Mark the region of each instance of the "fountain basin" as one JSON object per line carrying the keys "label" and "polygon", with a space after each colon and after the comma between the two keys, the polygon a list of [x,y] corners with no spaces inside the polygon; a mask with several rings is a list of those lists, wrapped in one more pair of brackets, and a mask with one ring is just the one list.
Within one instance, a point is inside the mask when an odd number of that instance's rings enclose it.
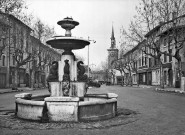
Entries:
{"label": "fountain basin", "polygon": [[91,43],[87,40],[80,38],[73,37],[59,36],[55,36],[51,38],[47,41],[45,42],[50,45],[51,45],[51,47],[58,49],[70,50],[75,49],[81,49],[85,47],[85,46],[90,44]]}
{"label": "fountain basin", "polygon": [[[20,118],[31,120],[41,120],[43,117],[44,110],[45,104],[44,98],[49,96],[48,94],[46,95],[37,95],[33,96],[29,99],[27,99],[27,94],[28,94],[30,93],[25,94],[24,92],[21,97],[20,95],[22,94],[19,94],[15,95],[16,99],[15,104],[16,102],[16,115]],[[25,95],[25,97],[22,96]]]}
{"label": "fountain basin", "polygon": [[117,95],[113,93],[109,93],[105,94],[89,94],[85,95],[83,102],[79,97],[49,97],[49,95],[33,96],[29,99],[24,99],[23,97],[19,98],[17,98],[15,102],[16,104],[16,115],[20,118],[30,120],[35,120],[39,121],[44,119],[48,119],[48,121],[55,122],[71,122],[85,121],[100,120],[112,118],[116,116],[117,106]]}

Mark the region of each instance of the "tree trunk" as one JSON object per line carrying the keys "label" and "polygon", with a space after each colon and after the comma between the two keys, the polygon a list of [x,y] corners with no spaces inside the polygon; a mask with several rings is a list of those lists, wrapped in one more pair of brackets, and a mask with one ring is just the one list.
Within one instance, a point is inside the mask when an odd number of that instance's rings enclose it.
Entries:
{"label": "tree trunk", "polygon": [[34,88],[35,78],[35,72],[36,71],[32,70],[31,75],[31,83],[30,87],[33,88]]}
{"label": "tree trunk", "polygon": [[18,72],[19,68],[15,68],[15,73],[13,85],[12,89],[15,90],[17,90],[18,86]]}
{"label": "tree trunk", "polygon": [[180,87],[181,85],[181,81],[182,73],[182,69],[181,60],[178,60],[178,68],[177,77],[179,78],[176,78],[176,82],[178,82],[178,84],[176,84],[176,87]]}
{"label": "tree trunk", "polygon": [[136,71],[136,73],[137,85],[138,87],[139,85],[139,75]]}
{"label": "tree trunk", "polygon": [[160,66],[160,84],[161,88],[164,88],[164,76],[163,67],[161,63]]}
{"label": "tree trunk", "polygon": [[122,81],[124,81],[123,77],[124,77],[122,73],[121,76],[121,86],[124,86],[124,82]]}
{"label": "tree trunk", "polygon": [[131,74],[131,70],[130,73],[129,77],[130,75],[129,79],[130,77],[130,86],[133,86],[132,75]]}

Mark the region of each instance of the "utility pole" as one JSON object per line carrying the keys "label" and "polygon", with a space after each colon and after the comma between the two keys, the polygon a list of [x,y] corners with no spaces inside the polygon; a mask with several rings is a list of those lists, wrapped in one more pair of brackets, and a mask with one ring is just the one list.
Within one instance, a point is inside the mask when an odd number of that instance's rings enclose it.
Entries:
{"label": "utility pole", "polygon": [[[88,47],[88,80],[90,76],[89,65],[90,67],[89,62],[89,44]],[[90,40],[89,36],[88,39],[88,41],[92,42],[91,41],[94,43],[96,43],[96,41],[94,40]]]}

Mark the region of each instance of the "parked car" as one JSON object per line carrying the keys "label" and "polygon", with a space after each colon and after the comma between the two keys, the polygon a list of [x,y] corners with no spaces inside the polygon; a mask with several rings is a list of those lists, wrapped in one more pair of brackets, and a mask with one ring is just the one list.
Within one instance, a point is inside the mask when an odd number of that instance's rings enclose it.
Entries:
{"label": "parked car", "polygon": [[99,82],[90,80],[88,83],[88,86],[91,87],[99,87],[97,88],[101,87],[101,84]]}
{"label": "parked car", "polygon": [[106,82],[106,85],[111,85],[111,82]]}

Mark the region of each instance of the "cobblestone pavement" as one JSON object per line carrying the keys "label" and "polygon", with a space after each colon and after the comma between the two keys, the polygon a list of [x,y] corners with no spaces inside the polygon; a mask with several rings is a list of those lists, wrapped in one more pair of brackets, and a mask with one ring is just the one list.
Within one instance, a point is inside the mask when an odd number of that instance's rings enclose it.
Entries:
{"label": "cobblestone pavement", "polygon": [[[152,88],[138,88],[115,86],[103,86],[100,88],[93,88],[88,90],[88,93],[107,93],[109,92],[118,94],[118,116],[112,119],[100,121],[71,123],[70,122],[62,123],[45,123],[30,121],[22,120],[15,117],[14,112],[14,104],[13,93],[3,94],[0,95],[0,135],[59,135],[63,134],[68,135],[185,135],[185,125],[184,127],[185,119],[185,98],[184,94],[180,94],[168,92],[157,91]],[[35,94],[44,94],[48,91],[30,91],[30,93]]]}
{"label": "cobblestone pavement", "polygon": [[98,129],[109,128],[114,126],[118,126],[128,124],[137,121],[138,117],[137,116],[137,112],[132,111],[132,110],[120,108],[118,108],[118,113],[116,117],[111,119],[99,121],[87,122],[73,122],[47,123],[38,122],[34,121],[22,120],[18,118],[14,115],[14,111],[4,111],[0,112],[0,126],[1,128],[14,129],[19,129],[17,130],[26,129],[37,129],[41,130],[48,129],[69,129],[73,128],[82,129]]}

